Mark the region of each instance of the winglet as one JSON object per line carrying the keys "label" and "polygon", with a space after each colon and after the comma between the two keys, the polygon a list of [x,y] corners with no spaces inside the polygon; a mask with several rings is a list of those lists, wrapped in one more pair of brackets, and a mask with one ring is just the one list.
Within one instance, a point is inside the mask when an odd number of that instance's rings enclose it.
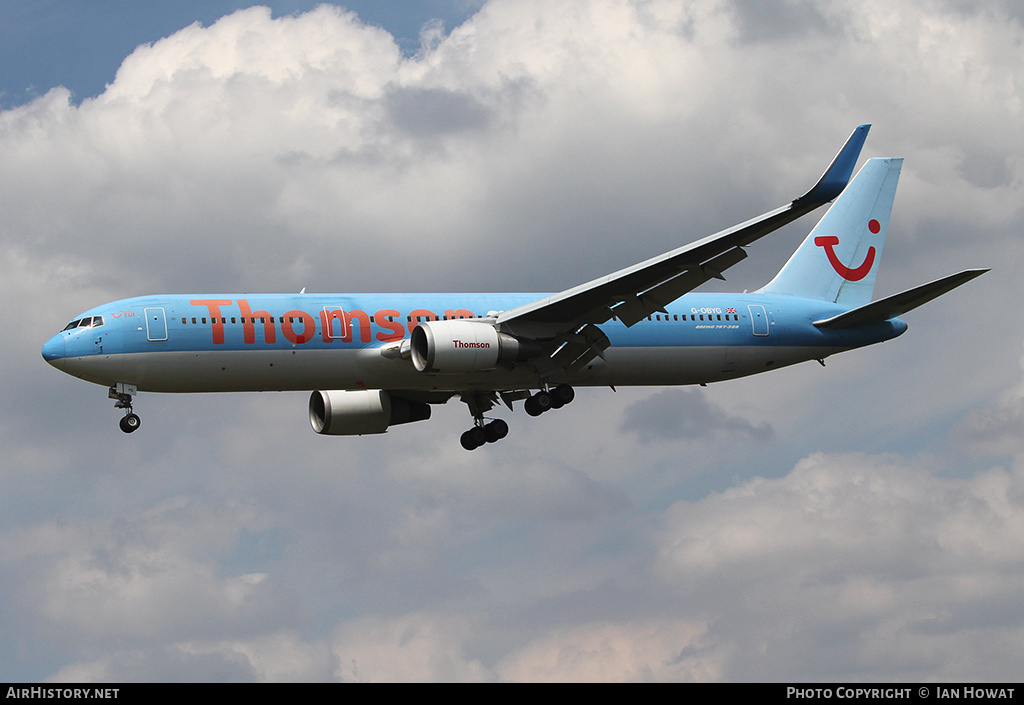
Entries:
{"label": "winglet", "polygon": [[836,198],[845,188],[849,181],[860,154],[870,128],[870,124],[864,124],[857,127],[816,184],[811,190],[794,201],[794,205],[823,204]]}

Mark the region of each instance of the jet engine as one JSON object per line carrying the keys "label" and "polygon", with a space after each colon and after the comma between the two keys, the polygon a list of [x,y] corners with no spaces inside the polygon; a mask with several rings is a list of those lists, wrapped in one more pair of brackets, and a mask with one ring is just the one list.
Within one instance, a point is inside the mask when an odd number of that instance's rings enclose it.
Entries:
{"label": "jet engine", "polygon": [[309,403],[309,417],[313,430],[323,435],[357,435],[385,433],[388,426],[429,419],[431,412],[428,404],[392,396],[385,390],[336,390],[332,391],[313,391]]}
{"label": "jet engine", "polygon": [[519,361],[540,354],[542,348],[534,341],[520,339],[508,334],[499,332],[491,323],[460,320],[422,322],[411,331],[411,355],[414,366],[419,372],[461,373],[491,370],[500,364]]}

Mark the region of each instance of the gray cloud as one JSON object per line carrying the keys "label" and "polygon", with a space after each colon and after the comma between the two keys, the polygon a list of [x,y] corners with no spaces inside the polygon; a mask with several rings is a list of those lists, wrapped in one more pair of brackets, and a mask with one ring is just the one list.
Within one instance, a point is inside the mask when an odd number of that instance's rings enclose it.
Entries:
{"label": "gray cloud", "polygon": [[[1016,612],[1020,560],[1012,546],[1024,526],[1020,474],[994,470],[968,480],[940,479],[897,458],[816,454],[804,459],[784,479],[753,481],[694,503],[681,503],[667,513],[658,573],[689,597],[689,606],[731,604],[736,611],[712,619],[709,631],[715,641],[739,645],[736,634],[759,634],[727,659],[744,667],[732,676],[754,679],[768,678],[781,664],[796,677],[844,680],[867,668],[884,680],[916,680],[937,672],[989,680],[1008,667],[1008,645],[1024,640],[1024,623]],[[987,578],[979,591],[970,586],[981,561]],[[829,649],[815,650],[812,644],[829,643]],[[792,660],[800,652],[800,666]]]}
{"label": "gray cloud", "polygon": [[1024,451],[1024,383],[1018,383],[996,397],[971,410],[955,427],[953,437],[959,444],[977,450],[995,455],[1016,456]]}
{"label": "gray cloud", "polygon": [[837,21],[830,18],[823,9],[826,5],[805,0],[783,0],[769,3],[752,0],[734,0],[727,5],[732,14],[742,42],[773,42],[784,41],[796,38],[805,39],[809,36],[815,36],[832,34],[838,35],[842,30]]}
{"label": "gray cloud", "polygon": [[683,389],[669,389],[657,393],[642,401],[626,407],[623,413],[622,431],[634,433],[641,442],[648,442],[652,440],[702,440],[708,442],[741,438],[747,440],[765,441],[773,439],[774,433],[768,422],[756,424],[737,416],[730,415],[707,400],[703,392]]}
{"label": "gray cloud", "polygon": [[432,136],[486,128],[491,119],[488,109],[471,96],[442,89],[409,89],[398,88],[390,90],[384,99],[385,108],[396,127],[417,137]]}

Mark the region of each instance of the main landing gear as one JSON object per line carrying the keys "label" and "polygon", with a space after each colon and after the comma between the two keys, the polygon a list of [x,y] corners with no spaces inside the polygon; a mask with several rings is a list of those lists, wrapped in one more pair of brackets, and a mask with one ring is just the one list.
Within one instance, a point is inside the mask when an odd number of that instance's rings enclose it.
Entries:
{"label": "main landing gear", "polygon": [[132,433],[140,427],[141,423],[140,417],[133,412],[132,399],[133,395],[137,393],[137,388],[133,385],[119,383],[109,388],[108,397],[115,400],[115,408],[125,410],[125,415],[119,422],[120,429],[125,433]]}
{"label": "main landing gear", "polygon": [[[461,446],[467,450],[474,450],[488,443],[492,443],[502,439],[508,435],[509,427],[504,420],[496,419],[486,423],[483,413],[493,407],[496,400],[480,395],[467,395],[462,398],[469,406],[474,419],[474,427],[463,433],[460,438]],[[528,414],[535,417],[551,409],[558,409],[574,400],[575,393],[571,385],[563,384],[550,389],[545,388],[530,396],[525,391],[505,400],[511,409],[511,399],[526,397],[525,409]]]}
{"label": "main landing gear", "polygon": [[572,387],[566,384],[562,384],[550,390],[542,390],[527,399],[525,403],[525,409],[528,414],[535,417],[551,409],[557,409],[573,401],[575,397],[575,393]]}
{"label": "main landing gear", "polygon": [[493,443],[507,436],[509,431],[509,426],[504,420],[496,419],[487,423],[481,418],[476,420],[474,427],[462,434],[460,440],[462,447],[467,450],[474,450],[487,443]]}

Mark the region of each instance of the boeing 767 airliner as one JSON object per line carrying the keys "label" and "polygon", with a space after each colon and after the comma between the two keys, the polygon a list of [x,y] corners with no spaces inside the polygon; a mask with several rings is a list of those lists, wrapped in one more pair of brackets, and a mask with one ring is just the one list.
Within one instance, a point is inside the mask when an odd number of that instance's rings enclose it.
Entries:
{"label": "boeing 767 airliner", "polygon": [[[392,425],[428,419],[431,407],[457,396],[468,405],[475,424],[460,437],[469,451],[507,436],[507,422],[484,417],[501,401],[511,409],[518,400],[532,417],[571,402],[577,386],[668,385],[703,384],[755,374],[892,339],[908,328],[899,316],[987,271],[966,270],[877,301],[871,300],[902,161],[894,158],[873,158],[849,181],[870,126],[858,126],[814,187],[794,201],[746,222],[632,266],[556,294],[490,293],[464,294],[214,294],[145,296],[115,301],[82,313],[43,346],[43,359],[64,372],[106,387],[123,415],[120,429],[133,433],[141,423],[132,406],[136,392],[202,392],[312,390],[308,416],[316,433],[332,435],[382,434]],[[753,293],[693,293],[695,289],[746,257],[745,246],[834,199],[832,206],[776,277]]]}

